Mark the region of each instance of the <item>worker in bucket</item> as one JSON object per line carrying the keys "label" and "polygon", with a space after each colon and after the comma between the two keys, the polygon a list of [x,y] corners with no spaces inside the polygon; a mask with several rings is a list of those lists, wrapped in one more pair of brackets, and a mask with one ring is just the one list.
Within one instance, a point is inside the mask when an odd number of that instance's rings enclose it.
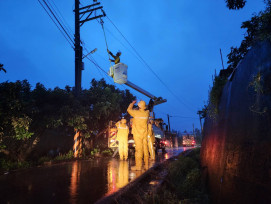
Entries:
{"label": "worker in bucket", "polygon": [[155,160],[155,152],[154,148],[155,136],[153,130],[153,118],[150,117],[148,123],[148,139],[147,137],[148,143],[148,148],[151,160]]}
{"label": "worker in bucket", "polygon": [[129,106],[127,110],[128,113],[133,117],[132,132],[135,143],[135,166],[131,166],[131,170],[135,170],[138,171],[142,170],[142,164],[143,154],[144,152],[144,157],[145,169],[149,168],[148,167],[148,158],[149,160],[147,141],[148,129],[147,125],[149,116],[149,110],[146,110],[146,105],[145,101],[142,100],[138,102],[138,106],[139,108],[138,110],[133,108],[133,107],[136,102],[137,101],[133,101]]}
{"label": "worker in bucket", "polygon": [[119,152],[120,160],[127,160],[128,158],[128,139],[129,129],[126,123],[126,119],[122,118],[119,122],[116,123],[117,131],[117,137]]}
{"label": "worker in bucket", "polygon": [[118,64],[120,62],[120,58],[121,52],[119,51],[115,54],[117,55],[113,55],[112,52],[107,49],[107,51],[114,59],[115,60],[110,59],[110,61],[116,63],[114,64]]}

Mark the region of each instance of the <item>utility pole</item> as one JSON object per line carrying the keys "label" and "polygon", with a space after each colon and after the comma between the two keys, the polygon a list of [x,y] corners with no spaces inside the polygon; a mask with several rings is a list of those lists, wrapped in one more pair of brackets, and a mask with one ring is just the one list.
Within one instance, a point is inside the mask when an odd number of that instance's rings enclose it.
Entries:
{"label": "utility pole", "polygon": [[220,50],[220,52],[222,64],[223,71],[224,69],[224,67],[222,54],[221,47]]}
{"label": "utility pole", "polygon": [[170,133],[170,123],[169,116],[170,118],[169,114],[167,114],[168,122],[168,129]]}
{"label": "utility pole", "polygon": [[[82,59],[83,59],[82,55],[83,55],[81,43],[80,34],[80,28],[85,22],[93,20],[98,18],[102,19],[101,18],[106,16],[104,11],[102,10],[103,6],[95,7],[101,4],[99,3],[101,2],[97,2],[97,0],[93,0],[93,4],[86,6],[80,8],[80,2],[79,0],[75,0],[75,7],[74,11],[75,15],[75,33],[74,37],[75,55],[75,95],[77,96],[80,94],[81,90],[82,71],[84,67],[83,64]],[[96,10],[99,10],[103,13],[100,15],[96,15]],[[86,18],[82,19],[85,14],[88,14]],[[90,17],[93,13],[94,11],[94,17]]]}
{"label": "utility pole", "polygon": [[80,93],[81,91],[81,87],[82,69],[82,48],[80,44],[80,33],[79,14],[79,4],[80,4],[79,0],[75,0],[75,11],[74,9],[75,15],[75,40],[74,38],[75,44],[75,94],[77,97]]}

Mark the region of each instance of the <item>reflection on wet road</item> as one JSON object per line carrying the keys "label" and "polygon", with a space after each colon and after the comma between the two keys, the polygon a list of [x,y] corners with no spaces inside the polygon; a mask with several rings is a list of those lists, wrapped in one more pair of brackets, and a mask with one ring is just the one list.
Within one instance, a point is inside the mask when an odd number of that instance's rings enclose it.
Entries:
{"label": "reflection on wet road", "polygon": [[[134,158],[132,158],[127,161],[120,161],[114,158],[110,159],[104,159],[102,158],[89,161],[77,161],[44,167],[40,167],[14,172],[0,176],[0,199],[1,203],[73,203],[93,203],[104,196],[115,192],[145,172],[143,171],[131,171],[130,167],[134,165]],[[163,161],[173,156],[177,155],[185,149],[182,148],[177,148],[173,149],[167,149],[167,153],[163,155],[160,151],[155,161],[149,166],[151,167],[154,163]]]}

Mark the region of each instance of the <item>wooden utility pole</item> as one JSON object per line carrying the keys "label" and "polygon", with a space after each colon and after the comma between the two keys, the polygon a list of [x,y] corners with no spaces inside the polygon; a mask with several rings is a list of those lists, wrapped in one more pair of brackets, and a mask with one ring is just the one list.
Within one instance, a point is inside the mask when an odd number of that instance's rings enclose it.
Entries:
{"label": "wooden utility pole", "polygon": [[80,33],[79,14],[79,0],[75,0],[75,11],[74,9],[75,15],[75,40],[74,38],[75,44],[75,94],[77,97],[80,93],[81,91],[81,87],[82,69],[82,48],[80,44]]}
{"label": "wooden utility pole", "polygon": [[167,115],[168,121],[168,130],[170,133],[170,122],[169,117],[170,117],[168,113]]}
{"label": "wooden utility pole", "polygon": [[[82,71],[84,67],[82,62],[83,56],[80,35],[80,28],[85,22],[93,20],[99,18],[105,17],[105,12],[102,10],[103,6],[95,7],[101,3],[96,1],[98,0],[93,0],[93,4],[86,6],[80,8],[80,2],[79,0],[75,0],[75,10],[74,8],[75,16],[75,33],[74,37],[75,53],[75,93],[77,97],[80,94],[81,90]],[[96,10],[99,10],[103,13],[100,15],[96,15]],[[85,14],[89,14],[83,19],[82,19]],[[94,14],[94,17],[91,17],[92,14]]]}

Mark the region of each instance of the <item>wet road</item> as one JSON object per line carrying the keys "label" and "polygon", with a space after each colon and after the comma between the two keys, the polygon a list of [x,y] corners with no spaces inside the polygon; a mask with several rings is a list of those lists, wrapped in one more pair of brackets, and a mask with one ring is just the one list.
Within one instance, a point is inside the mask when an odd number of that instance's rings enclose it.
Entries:
{"label": "wet road", "polygon": [[[133,180],[145,172],[143,171],[131,171],[129,167],[134,165],[134,158],[130,159],[127,161],[120,161],[114,158],[110,159],[101,158],[89,161],[76,161],[62,164],[58,164],[44,167],[39,167],[13,172],[0,176],[0,203],[73,203],[93,203],[106,195],[113,193]],[[166,155],[159,152],[155,162],[161,162],[186,150],[181,147],[180,148],[168,149]]]}

